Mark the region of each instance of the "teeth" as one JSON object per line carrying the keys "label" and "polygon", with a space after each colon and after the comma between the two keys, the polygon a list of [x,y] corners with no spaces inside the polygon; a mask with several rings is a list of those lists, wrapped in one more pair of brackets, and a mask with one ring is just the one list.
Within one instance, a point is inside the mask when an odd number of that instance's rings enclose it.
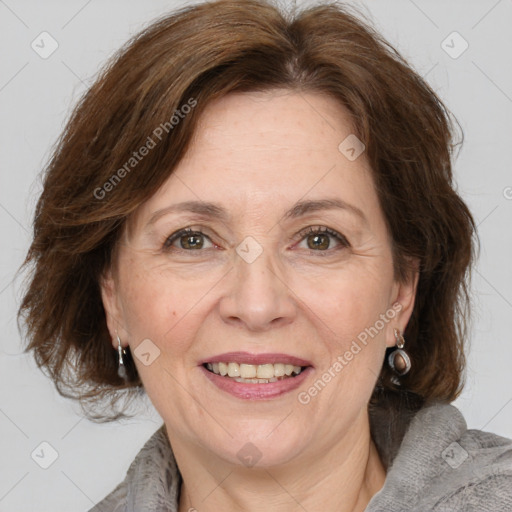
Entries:
{"label": "teeth", "polygon": [[238,363],[236,363],[230,362],[232,363],[228,363],[228,373],[229,377],[240,377],[240,367]]}
{"label": "teeth", "polygon": [[221,376],[224,376],[228,374],[228,367],[226,363],[223,363],[222,362],[218,363],[219,367],[218,365],[219,372]]}
{"label": "teeth", "polygon": [[274,365],[274,373],[275,377],[281,377],[285,375],[285,365],[281,363],[278,363]]}
{"label": "teeth", "polygon": [[235,378],[234,380],[238,382],[247,383],[260,383],[277,382],[277,378],[267,379],[261,379],[255,378],[251,379],[241,378]]}
{"label": "teeth", "polygon": [[[257,377],[261,379],[266,379],[274,377],[274,365],[272,364],[265,364],[263,365],[258,365],[257,368]],[[257,367],[252,366],[255,368]]]}
{"label": "teeth", "polygon": [[255,366],[254,365],[244,364],[240,364],[240,376],[245,379],[253,378],[257,376],[257,370]]}
{"label": "teeth", "polygon": [[221,362],[217,363],[207,363],[207,368],[214,373],[223,376],[228,376],[233,378],[238,382],[264,383],[275,382],[280,379],[300,374],[302,370],[301,366],[296,366],[289,364],[285,364],[281,363],[256,365],[232,362]]}

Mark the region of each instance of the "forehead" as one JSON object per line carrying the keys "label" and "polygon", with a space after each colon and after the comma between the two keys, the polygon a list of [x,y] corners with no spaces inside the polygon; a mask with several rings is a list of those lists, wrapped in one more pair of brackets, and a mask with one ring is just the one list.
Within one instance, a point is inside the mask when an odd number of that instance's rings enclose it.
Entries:
{"label": "forehead", "polygon": [[217,146],[219,142],[229,142],[224,139],[236,133],[238,143],[253,146],[255,142],[265,142],[263,149],[272,149],[272,145],[288,147],[298,143],[297,150],[304,147],[320,149],[329,145],[329,134],[340,127],[340,122],[347,128],[347,135],[351,130],[348,111],[338,102],[329,96],[318,93],[309,93],[278,89],[259,92],[233,93],[211,103],[205,110],[195,135],[203,147]]}
{"label": "forehead", "polygon": [[263,92],[230,94],[208,105],[200,119],[187,153],[163,186],[141,209],[142,216],[147,218],[156,210],[177,202],[195,200],[222,203],[226,209],[239,210],[234,213],[260,215],[273,210],[288,207],[302,198],[337,197],[351,203],[366,203],[374,199],[373,184],[364,154],[352,162],[339,150],[340,143],[353,134],[349,113],[334,99],[326,95],[277,90]]}

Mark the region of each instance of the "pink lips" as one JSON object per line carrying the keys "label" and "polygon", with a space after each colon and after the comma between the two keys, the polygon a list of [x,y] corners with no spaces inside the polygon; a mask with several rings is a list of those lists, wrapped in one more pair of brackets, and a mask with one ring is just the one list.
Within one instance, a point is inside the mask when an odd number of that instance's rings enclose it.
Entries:
{"label": "pink lips", "polygon": [[280,363],[287,364],[291,364],[295,366],[312,366],[311,362],[306,360],[285,354],[278,353],[253,354],[246,352],[230,352],[210,357],[200,362],[200,365],[207,363],[232,362],[256,365],[265,364],[275,364]]}
{"label": "pink lips", "polygon": [[[313,368],[310,362],[306,360],[284,354],[273,353],[261,354],[252,354],[245,352],[230,352],[211,357],[201,362],[199,368],[203,373],[215,386],[237,398],[247,400],[267,400],[279,397],[295,389],[313,372]],[[217,363],[220,362],[233,362],[251,364],[257,365],[262,364],[273,364],[277,363],[290,364],[297,366],[307,367],[299,375],[274,382],[264,383],[261,384],[238,382],[231,378],[218,375],[210,371],[203,366],[207,363]]]}
{"label": "pink lips", "polygon": [[290,377],[276,382],[259,384],[238,382],[233,379],[221,376],[211,372],[200,365],[200,369],[210,381],[220,389],[238,398],[248,400],[266,400],[276,398],[297,388],[309,375],[313,371],[312,367],[305,368],[298,376]]}

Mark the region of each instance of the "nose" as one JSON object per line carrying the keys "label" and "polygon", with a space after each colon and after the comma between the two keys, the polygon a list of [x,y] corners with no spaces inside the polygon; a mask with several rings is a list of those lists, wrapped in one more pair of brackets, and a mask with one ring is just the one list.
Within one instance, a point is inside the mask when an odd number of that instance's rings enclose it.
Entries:
{"label": "nose", "polygon": [[227,323],[244,327],[251,331],[264,331],[291,323],[296,315],[297,308],[293,293],[287,284],[285,274],[281,266],[275,262],[275,258],[269,250],[265,250],[254,261],[248,262],[236,253],[234,265],[236,269],[228,274],[230,281],[225,293],[220,302],[219,308],[222,319]]}

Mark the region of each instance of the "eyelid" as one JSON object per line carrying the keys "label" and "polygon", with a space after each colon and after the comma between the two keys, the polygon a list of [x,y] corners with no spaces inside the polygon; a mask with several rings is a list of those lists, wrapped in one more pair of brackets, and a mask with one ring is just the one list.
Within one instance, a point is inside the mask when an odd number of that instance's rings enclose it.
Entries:
{"label": "eyelid", "polygon": [[[319,225],[317,226],[309,226],[299,231],[291,240],[303,240],[307,236],[311,234],[327,234],[333,237],[342,245],[347,247],[351,247],[351,245],[347,238],[342,234],[335,230],[324,226]],[[327,251],[313,251],[316,252],[329,252]]]}
{"label": "eyelid", "polygon": [[193,252],[203,252],[200,250],[195,251],[191,250],[188,250],[176,247],[172,247],[172,244],[177,240],[183,236],[188,235],[193,235],[198,234],[202,236],[206,239],[210,241],[213,246],[217,247],[217,244],[214,243],[209,235],[204,232],[206,229],[203,227],[188,226],[178,230],[174,232],[165,239],[163,245],[163,250],[172,250],[190,253]]}
{"label": "eyelid", "polygon": [[[166,238],[163,244],[163,250],[171,250],[171,248],[176,251],[190,253],[192,252],[197,253],[204,252],[201,250],[190,250],[178,248],[173,248],[172,244],[181,237],[188,234],[192,235],[197,234],[202,236],[208,240],[216,248],[220,248],[205,231],[209,230],[202,226],[187,226],[174,232]],[[301,241],[311,234],[326,234],[336,239],[339,244],[343,247],[351,247],[351,245],[347,238],[342,234],[335,230],[325,226],[319,225],[315,226],[309,226],[300,230],[297,234],[290,238],[291,241]],[[315,251],[310,249],[311,252],[318,253],[330,253],[334,249],[330,249],[323,251]]]}

